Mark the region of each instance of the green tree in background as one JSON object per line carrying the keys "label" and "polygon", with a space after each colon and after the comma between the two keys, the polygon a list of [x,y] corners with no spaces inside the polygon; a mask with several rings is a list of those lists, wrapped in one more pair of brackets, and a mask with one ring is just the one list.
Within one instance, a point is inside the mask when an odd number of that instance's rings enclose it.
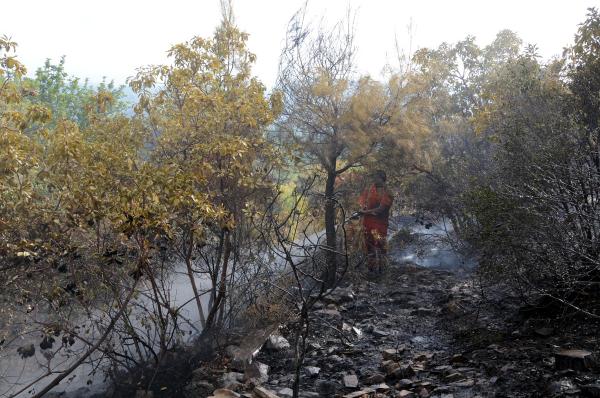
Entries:
{"label": "green tree in background", "polygon": [[89,107],[95,105],[94,97],[99,93],[108,93],[112,98],[109,109],[103,110],[109,115],[124,112],[128,106],[124,99],[124,86],[116,86],[113,81],[108,82],[104,79],[96,86],[91,85],[87,79],[82,80],[67,73],[65,69],[65,57],[63,56],[58,63],[52,63],[51,59],[46,60],[43,67],[37,69],[34,77],[26,82],[30,90],[32,102],[48,107],[52,113],[52,124],[61,119],[66,119],[77,123],[80,128],[86,128],[89,123],[88,116]]}

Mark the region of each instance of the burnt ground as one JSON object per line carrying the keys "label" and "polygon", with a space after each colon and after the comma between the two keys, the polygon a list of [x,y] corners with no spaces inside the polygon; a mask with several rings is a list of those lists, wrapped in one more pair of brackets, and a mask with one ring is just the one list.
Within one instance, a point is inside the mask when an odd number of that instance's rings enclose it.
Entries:
{"label": "burnt ground", "polygon": [[[445,398],[490,397],[600,397],[600,370],[597,359],[600,349],[600,323],[579,317],[571,311],[529,306],[502,286],[481,289],[476,274],[463,268],[426,268],[393,259],[382,275],[374,278],[356,269],[348,275],[343,285],[316,305],[311,314],[311,330],[306,357],[302,368],[301,397],[432,397]],[[244,347],[243,338],[227,348],[221,361],[196,369],[185,390],[184,397],[227,396],[264,397],[291,397],[294,365],[293,348],[296,325],[293,320],[275,332],[275,344],[267,342],[253,360],[250,373],[247,365],[236,361],[236,350]]]}
{"label": "burnt ground", "polygon": [[[371,280],[359,273],[318,307],[313,316],[313,331],[305,364],[305,372],[302,383],[303,396],[340,396],[357,397],[362,390],[365,396],[419,397],[517,397],[600,396],[600,375],[595,364],[571,363],[568,367],[581,368],[577,371],[555,363],[555,353],[561,349],[570,348],[599,352],[600,329],[593,323],[585,320],[550,318],[539,311],[525,311],[522,302],[501,291],[480,291],[468,273],[418,267],[408,264],[392,264],[382,277]],[[293,362],[288,352],[263,350],[256,359],[271,366],[269,380],[265,386],[276,393],[291,385]],[[283,335],[292,338],[292,331],[290,327],[281,329]]]}

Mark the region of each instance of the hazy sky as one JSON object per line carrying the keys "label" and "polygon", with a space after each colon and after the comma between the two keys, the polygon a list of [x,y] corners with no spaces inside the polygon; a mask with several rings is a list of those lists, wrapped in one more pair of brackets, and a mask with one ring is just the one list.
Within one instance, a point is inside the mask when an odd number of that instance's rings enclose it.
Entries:
{"label": "hazy sky", "polygon": [[[68,73],[98,81],[105,76],[122,84],[139,66],[166,62],[165,51],[173,44],[184,41],[195,35],[210,36],[220,19],[219,0],[104,0],[100,1],[34,0],[22,0],[3,3],[0,34],[8,35],[19,44],[18,55],[32,73],[47,57],[57,61],[64,54]],[[309,3],[310,14],[318,18],[323,16],[327,22],[335,22],[345,14],[348,4],[357,11],[356,24],[357,64],[362,72],[378,75],[385,63],[395,59],[394,38],[396,34],[401,45],[408,50],[407,26],[413,21],[413,48],[438,46],[443,41],[457,41],[468,35],[476,36],[480,45],[488,44],[500,29],[512,29],[527,43],[536,43],[544,59],[560,54],[564,46],[571,43],[578,24],[584,21],[587,7],[600,6],[600,0],[410,0],[314,0]],[[303,4],[305,0],[233,0],[237,24],[250,35],[249,47],[257,56],[255,72],[268,87],[273,83],[286,26],[293,13]]]}

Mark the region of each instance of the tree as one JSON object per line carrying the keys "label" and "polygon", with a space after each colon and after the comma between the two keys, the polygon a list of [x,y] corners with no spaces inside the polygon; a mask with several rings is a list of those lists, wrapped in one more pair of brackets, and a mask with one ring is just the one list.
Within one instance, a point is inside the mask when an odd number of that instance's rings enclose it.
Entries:
{"label": "tree", "polygon": [[337,267],[336,194],[335,183],[337,178],[350,169],[367,165],[381,148],[386,140],[396,141],[420,134],[418,130],[406,130],[411,116],[410,106],[417,97],[402,76],[394,75],[386,85],[366,76],[357,76],[354,70],[354,36],[353,27],[349,17],[328,30],[323,27],[312,29],[304,23],[306,8],[297,13],[289,22],[285,48],[281,56],[277,88],[282,92],[284,107],[278,125],[284,138],[295,146],[301,162],[316,168],[324,177],[323,199],[328,265],[326,282],[330,287],[335,283]]}
{"label": "tree", "polygon": [[[263,136],[264,128],[273,121],[279,110],[279,97],[275,95],[268,99],[263,85],[251,75],[251,67],[256,58],[246,47],[248,35],[236,29],[230,7],[226,3],[223,20],[211,39],[196,37],[189,41],[172,47],[168,54],[174,60],[172,65],[153,66],[142,69],[129,84],[140,97],[137,111],[147,129],[154,137],[153,162],[162,167],[171,167],[174,179],[169,197],[165,199],[174,215],[172,224],[175,253],[186,265],[200,318],[206,331],[223,318],[228,291],[227,287],[241,258],[240,249],[252,236],[250,219],[261,212],[261,204],[266,202],[274,186],[269,176],[276,158],[274,147]],[[210,276],[211,286],[208,313],[204,313],[200,298],[202,294],[196,285],[195,276],[199,271]],[[210,203],[211,213],[207,214],[205,204]]]}

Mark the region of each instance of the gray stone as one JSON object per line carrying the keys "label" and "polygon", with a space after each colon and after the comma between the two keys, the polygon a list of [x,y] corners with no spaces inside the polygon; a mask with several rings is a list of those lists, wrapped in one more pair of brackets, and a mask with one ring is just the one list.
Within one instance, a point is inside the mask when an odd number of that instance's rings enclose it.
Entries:
{"label": "gray stone", "polygon": [[341,319],[341,315],[340,312],[334,309],[321,309],[323,310],[319,310],[315,311],[315,314],[326,317],[332,318]]}
{"label": "gray stone", "polygon": [[584,350],[572,349],[567,350],[561,350],[555,354],[555,365],[558,370],[570,369],[577,370],[586,370],[592,368],[594,364],[593,356],[591,352]]}
{"label": "gray stone", "polygon": [[396,395],[397,398],[413,398],[415,397],[415,393],[411,391],[405,390],[400,390]]}
{"label": "gray stone", "polygon": [[212,396],[215,398],[239,398],[240,394],[228,389],[218,389],[213,392]]}
{"label": "gray stone", "polygon": [[358,379],[356,375],[347,375],[343,377],[343,383],[346,388],[357,388],[358,386]]}
{"label": "gray stone", "polygon": [[414,368],[410,365],[402,365],[395,369],[392,373],[392,374],[395,378],[400,379],[406,379],[411,377],[415,375],[416,373]]}
{"label": "gray stone", "polygon": [[244,375],[246,380],[255,380],[259,384],[266,383],[269,378],[268,371],[269,373],[269,366],[258,361],[254,361],[246,367]]}
{"label": "gray stone", "polygon": [[551,336],[554,332],[554,328],[544,327],[542,328],[536,329],[535,332],[538,335],[542,337],[547,337]]}
{"label": "gray stone", "polygon": [[278,395],[271,391],[263,387],[258,386],[253,389],[254,394],[260,398],[279,398]]}
{"label": "gray stone", "polygon": [[315,384],[317,390],[321,396],[326,397],[331,397],[335,395],[340,386],[339,384],[333,381],[327,380],[318,380]]}
{"label": "gray stone", "polygon": [[390,333],[384,330],[378,329],[374,329],[372,332],[372,334],[376,337],[386,337],[390,335]]}
{"label": "gray stone", "polygon": [[320,397],[319,393],[311,391],[301,391],[299,395],[300,398],[318,398]]}
{"label": "gray stone", "polygon": [[293,397],[293,390],[290,388],[283,388],[278,391],[278,395],[283,398],[289,398]]}
{"label": "gray stone", "polygon": [[370,385],[382,383],[385,381],[385,377],[383,374],[377,373],[376,373],[364,379],[364,383],[368,385]]}
{"label": "gray stone", "polygon": [[445,376],[444,379],[447,382],[453,382],[461,380],[465,379],[463,378],[465,377],[461,374],[457,372],[453,372],[455,373],[451,373]]}
{"label": "gray stone", "polygon": [[344,395],[343,398],[354,398],[367,397],[371,394],[375,392],[376,391],[370,388],[366,388],[359,391],[354,392]]}
{"label": "gray stone", "polygon": [[287,339],[280,335],[270,335],[265,344],[265,348],[268,350],[273,351],[281,351],[290,349],[291,346]]}
{"label": "gray stone", "polygon": [[306,375],[310,377],[314,377],[319,375],[321,369],[318,367],[312,366],[308,366],[304,368],[305,372]]}
{"label": "gray stone", "polygon": [[569,393],[574,393],[578,391],[578,390],[572,381],[568,379],[562,379],[551,383],[548,387],[548,391],[551,395],[555,395]]}
{"label": "gray stone", "polygon": [[384,360],[398,360],[399,358],[400,351],[396,349],[389,348],[381,351],[382,356]]}
{"label": "gray stone", "polygon": [[239,390],[244,380],[244,374],[236,372],[229,372],[222,375],[222,376],[219,380],[219,385],[223,388],[233,390]]}

